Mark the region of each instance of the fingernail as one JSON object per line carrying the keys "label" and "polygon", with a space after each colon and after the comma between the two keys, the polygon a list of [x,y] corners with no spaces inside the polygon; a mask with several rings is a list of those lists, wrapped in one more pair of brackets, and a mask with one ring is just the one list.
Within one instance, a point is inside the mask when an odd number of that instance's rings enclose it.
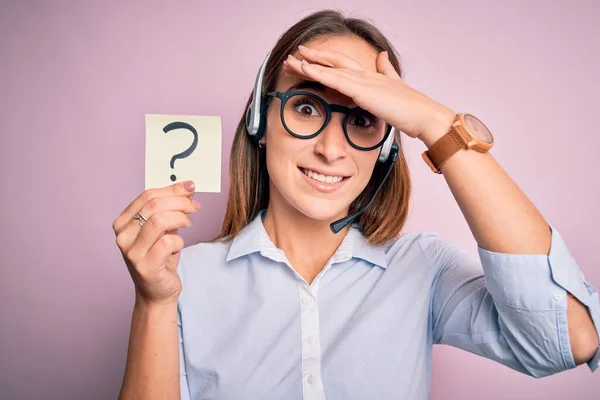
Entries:
{"label": "fingernail", "polygon": [[194,200],[193,203],[194,207],[197,209],[199,209],[201,205],[200,204],[199,202]]}
{"label": "fingernail", "polygon": [[302,64],[306,66],[309,66],[309,64],[306,60],[302,60]]}
{"label": "fingernail", "polygon": [[300,45],[297,47],[301,50],[307,50],[308,48],[302,45]]}
{"label": "fingernail", "polygon": [[192,191],[195,187],[195,186],[194,182],[190,180],[191,181],[188,181],[184,182],[184,186],[187,191]]}

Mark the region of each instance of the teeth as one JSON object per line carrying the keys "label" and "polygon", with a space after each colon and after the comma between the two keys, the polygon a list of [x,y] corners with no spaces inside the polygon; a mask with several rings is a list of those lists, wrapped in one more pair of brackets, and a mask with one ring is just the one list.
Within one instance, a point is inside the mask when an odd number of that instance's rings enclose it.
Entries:
{"label": "teeth", "polygon": [[311,170],[305,169],[303,169],[303,171],[306,175],[315,180],[326,183],[335,183],[340,182],[343,178],[344,177],[338,176],[328,176],[320,174],[317,173]]}

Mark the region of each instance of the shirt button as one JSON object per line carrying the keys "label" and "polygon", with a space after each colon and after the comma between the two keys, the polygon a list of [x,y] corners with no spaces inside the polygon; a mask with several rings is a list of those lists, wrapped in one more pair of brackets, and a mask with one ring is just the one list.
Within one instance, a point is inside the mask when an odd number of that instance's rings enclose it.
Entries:
{"label": "shirt button", "polygon": [[564,296],[560,291],[559,293],[558,291],[553,294],[553,298],[558,301],[562,300],[564,297]]}
{"label": "shirt button", "polygon": [[301,302],[304,305],[308,305],[312,302],[311,301],[310,299],[306,297],[302,297]]}
{"label": "shirt button", "polygon": [[314,379],[312,375],[309,375],[307,379],[307,382],[311,385],[315,384],[314,383]]}
{"label": "shirt button", "polygon": [[310,346],[311,346],[314,344],[314,340],[313,337],[309,337],[306,339],[306,343]]}

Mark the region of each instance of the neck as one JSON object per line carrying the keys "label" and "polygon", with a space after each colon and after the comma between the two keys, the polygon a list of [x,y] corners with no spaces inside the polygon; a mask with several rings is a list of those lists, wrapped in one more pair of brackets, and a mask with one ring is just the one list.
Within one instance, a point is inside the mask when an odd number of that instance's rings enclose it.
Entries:
{"label": "neck", "polygon": [[345,228],[336,235],[330,230],[330,223],[347,215],[345,212],[329,220],[316,220],[308,217],[284,201],[278,201],[273,189],[263,223],[266,231],[273,243],[282,250],[294,269],[310,284],[314,278],[324,267],[327,262],[339,247],[351,227]]}

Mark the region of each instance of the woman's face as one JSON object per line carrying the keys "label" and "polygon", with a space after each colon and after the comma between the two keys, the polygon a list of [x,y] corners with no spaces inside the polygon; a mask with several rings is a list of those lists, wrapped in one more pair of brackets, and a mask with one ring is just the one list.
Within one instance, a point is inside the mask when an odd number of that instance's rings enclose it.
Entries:
{"label": "woman's face", "polygon": [[[346,216],[350,205],[364,189],[370,180],[380,149],[364,151],[353,148],[346,139],[342,125],[344,114],[335,112],[331,113],[331,120],[324,130],[314,138],[308,139],[296,138],[286,131],[280,118],[281,99],[272,98],[267,115],[267,129],[265,137],[268,170],[270,178],[270,206],[289,208],[294,209],[312,219],[324,221],[329,221]],[[362,39],[343,36],[331,36],[304,43],[308,47],[331,51],[340,51],[351,57],[363,65],[365,69],[376,70],[376,59],[378,52]],[[352,107],[356,106],[352,99],[328,87],[321,88],[304,88],[298,89],[315,93],[323,98],[329,103]],[[275,90],[285,92],[292,86],[308,78],[283,72],[279,79]],[[292,55],[301,60],[302,58],[297,51]],[[316,172],[322,176],[314,176]],[[342,176],[342,181],[336,182]]]}

